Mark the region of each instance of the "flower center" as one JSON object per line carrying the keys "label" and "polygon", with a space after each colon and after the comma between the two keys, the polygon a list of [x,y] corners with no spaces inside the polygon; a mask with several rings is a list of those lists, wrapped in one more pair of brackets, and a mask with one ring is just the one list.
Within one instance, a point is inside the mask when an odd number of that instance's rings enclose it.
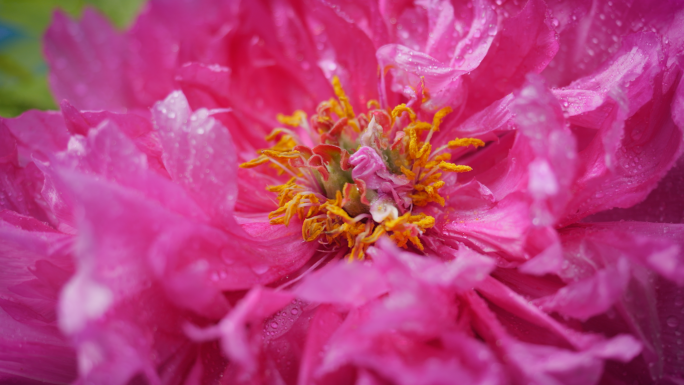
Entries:
{"label": "flower center", "polygon": [[438,192],[446,183],[442,180],[443,172],[467,172],[473,170],[468,166],[448,163],[452,155],[443,151],[450,148],[485,145],[482,140],[471,138],[454,139],[445,145],[433,150],[430,140],[452,108],[446,107],[435,113],[431,123],[419,120],[416,113],[404,104],[385,111],[375,99],[367,103],[367,113],[355,114],[338,78],[334,77],[333,86],[337,97],[320,103],[310,121],[303,111],[298,110],[291,116],[278,115],[278,120],[290,128],[276,128],[265,139],[276,143],[269,149],[259,150],[257,158],[239,165],[245,169],[268,164],[280,175],[287,173],[292,176],[285,184],[267,187],[269,191],[276,193],[279,207],[269,215],[271,225],[288,225],[296,215],[302,225],[302,236],[307,241],[317,241],[334,249],[348,248],[348,259],[363,259],[367,248],[386,234],[400,247],[424,249],[420,239],[426,230],[434,226],[435,218],[420,211],[429,204],[445,205],[445,200]]}

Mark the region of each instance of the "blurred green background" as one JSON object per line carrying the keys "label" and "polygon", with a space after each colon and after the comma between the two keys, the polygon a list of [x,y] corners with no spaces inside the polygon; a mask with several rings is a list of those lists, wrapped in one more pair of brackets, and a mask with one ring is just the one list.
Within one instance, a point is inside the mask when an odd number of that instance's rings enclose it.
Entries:
{"label": "blurred green background", "polygon": [[60,8],[77,19],[86,6],[93,6],[110,19],[120,30],[129,26],[145,0],[0,0],[0,116],[7,117],[16,116],[29,109],[57,109],[49,90],[47,80],[47,69],[42,52],[42,36],[49,25],[55,9]]}

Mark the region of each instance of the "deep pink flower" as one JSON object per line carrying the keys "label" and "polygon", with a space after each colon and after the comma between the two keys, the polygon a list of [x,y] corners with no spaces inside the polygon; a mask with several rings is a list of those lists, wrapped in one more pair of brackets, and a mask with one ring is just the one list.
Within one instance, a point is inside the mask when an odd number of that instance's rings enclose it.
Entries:
{"label": "deep pink flower", "polygon": [[485,0],[348,1],[328,0],[151,0],[130,31],[118,33],[91,10],[78,23],[57,12],[44,41],[52,88],[62,111],[30,111],[15,119],[0,119],[0,244],[3,267],[0,277],[0,380],[11,383],[156,384],[565,384],[678,383],[684,380],[684,210],[680,191],[684,186],[683,140],[684,118],[684,3],[679,1]]}

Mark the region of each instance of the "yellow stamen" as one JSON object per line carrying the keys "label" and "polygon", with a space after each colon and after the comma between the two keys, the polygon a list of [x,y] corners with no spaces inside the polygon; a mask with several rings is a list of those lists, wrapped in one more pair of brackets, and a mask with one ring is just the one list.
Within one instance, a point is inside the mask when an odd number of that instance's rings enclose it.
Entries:
{"label": "yellow stamen", "polygon": [[453,111],[451,107],[445,107],[441,109],[436,113],[435,114],[433,118],[433,131],[435,132],[439,131],[439,128],[445,116]]}
{"label": "yellow stamen", "polygon": [[425,84],[425,77],[423,76],[421,76],[421,80],[422,98],[422,103],[426,103],[430,98],[429,90],[427,88]]}
{"label": "yellow stamen", "polygon": [[399,116],[406,111],[409,115],[410,121],[413,123],[416,119],[416,113],[410,108],[405,105],[407,104],[400,104],[394,108],[391,114],[393,121]]}
{"label": "yellow stamen", "polygon": [[270,162],[268,158],[264,156],[259,157],[239,165],[240,168],[251,168],[256,167],[262,164]]}
{"label": "yellow stamen", "polygon": [[445,171],[461,173],[462,172],[468,172],[473,170],[470,166],[462,165],[457,165],[452,163],[448,163],[443,161],[441,162],[440,162],[438,167],[442,170]]}
{"label": "yellow stamen", "polygon": [[[260,150],[257,158],[239,166],[247,168],[269,163],[281,173],[286,172],[293,176],[284,185],[268,186],[267,190],[277,194],[278,207],[269,214],[270,224],[288,226],[296,216],[301,223],[302,238],[306,241],[317,241],[329,248],[348,248],[347,257],[351,259],[363,259],[369,246],[386,234],[401,247],[413,247],[424,250],[421,238],[425,231],[435,226],[435,218],[422,213],[414,215],[409,211],[398,217],[392,215],[380,223],[374,222],[362,206],[353,202],[350,197],[344,197],[341,191],[336,191],[334,198],[326,198],[320,195],[322,179],[320,173],[325,171],[313,166],[305,173],[293,167],[309,161],[310,151],[296,146],[303,145],[297,134],[287,128],[276,128],[266,137],[267,141],[276,142],[271,148]],[[456,139],[434,150],[430,140],[433,134],[438,131],[447,114],[453,112],[450,107],[443,108],[433,115],[432,124],[418,119],[417,113],[403,103],[391,110],[391,126],[404,114],[408,114],[409,125],[402,124],[403,132],[397,132],[398,127],[390,127],[397,134],[390,148],[383,147],[385,161],[393,164],[392,172],[403,174],[411,183],[413,190],[408,196],[412,201],[413,208],[435,203],[444,206],[446,200],[438,192],[447,184],[442,180],[443,172],[466,172],[472,170],[469,166],[447,163],[452,158],[450,153],[437,154],[446,149],[473,145],[478,148],[485,145],[480,139],[470,138]],[[342,119],[357,132],[370,120],[369,116],[361,115],[357,118],[339,79],[336,75],[332,81],[336,97],[319,104],[314,122],[322,135]],[[285,126],[309,128],[306,114],[298,109],[290,116],[278,115],[277,120]],[[380,103],[375,99],[367,103],[368,110],[381,109]],[[353,146],[356,135],[343,136],[345,146]],[[425,80],[421,78],[424,103],[429,97]],[[329,173],[340,173],[328,167]],[[421,139],[425,131],[429,131],[425,139]],[[343,147],[351,153],[355,149]],[[369,197],[376,193],[371,190]],[[407,208],[396,207],[402,211]]]}
{"label": "yellow stamen", "polygon": [[459,138],[461,139],[456,139],[448,142],[448,147],[451,148],[466,147],[472,145],[476,147],[483,147],[485,144],[485,142],[479,139],[475,138]]}
{"label": "yellow stamen", "polygon": [[332,81],[335,94],[344,108],[345,116],[350,119],[354,119],[356,116],[351,105],[347,96],[341,84],[339,77],[334,76]]}
{"label": "yellow stamen", "polygon": [[376,100],[372,99],[367,102],[367,108],[370,110],[377,109],[381,109],[380,103]]}
{"label": "yellow stamen", "polygon": [[416,175],[413,171],[409,170],[402,166],[400,168],[402,172],[406,177],[410,179],[414,179]]}
{"label": "yellow stamen", "polygon": [[279,114],[277,116],[277,120],[281,123],[293,127],[299,127],[302,122],[306,121],[307,116],[305,112],[301,110],[296,110],[292,115],[288,116],[289,115]]}

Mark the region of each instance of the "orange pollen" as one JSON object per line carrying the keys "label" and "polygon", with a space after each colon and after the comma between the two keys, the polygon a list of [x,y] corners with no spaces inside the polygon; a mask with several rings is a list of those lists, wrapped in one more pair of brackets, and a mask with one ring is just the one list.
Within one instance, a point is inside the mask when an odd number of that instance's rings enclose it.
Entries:
{"label": "orange pollen", "polygon": [[[310,120],[305,112],[298,110],[289,116],[279,114],[276,119],[286,127],[275,128],[265,139],[275,144],[270,148],[257,151],[258,157],[241,164],[241,168],[253,168],[266,164],[272,166],[263,173],[288,174],[292,177],[283,184],[267,187],[269,191],[277,194],[277,208],[269,214],[270,224],[289,226],[293,220],[301,223],[303,240],[310,242],[317,241],[326,248],[335,249],[345,248],[349,259],[364,259],[367,248],[386,235],[399,246],[424,251],[424,246],[421,240],[427,230],[435,226],[435,218],[422,212],[421,208],[431,205],[445,206],[445,200],[438,191],[446,185],[442,177],[447,172],[461,173],[471,171],[471,167],[448,162],[452,155],[444,150],[468,146],[481,147],[485,144],[482,140],[474,138],[455,139],[434,150],[430,141],[452,109],[446,106],[433,114],[431,123],[421,120],[420,115],[404,103],[390,109],[383,109],[377,100],[368,101],[366,113],[356,114],[339,78],[334,77],[332,83],[336,98],[321,102]],[[372,148],[381,160],[403,197],[400,202],[386,194],[368,187],[366,181],[353,178],[350,158],[363,146]],[[423,103],[430,98],[422,82]],[[304,135],[310,136],[307,141],[300,140]],[[303,145],[314,142],[314,147]]]}

